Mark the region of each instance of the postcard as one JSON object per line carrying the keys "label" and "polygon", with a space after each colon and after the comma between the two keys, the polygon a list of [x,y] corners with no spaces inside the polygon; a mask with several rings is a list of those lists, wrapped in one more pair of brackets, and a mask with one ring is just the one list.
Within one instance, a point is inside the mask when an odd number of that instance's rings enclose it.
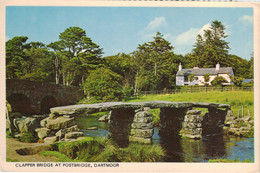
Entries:
{"label": "postcard", "polygon": [[1,107],[0,132],[1,136],[0,171],[34,172],[181,172],[259,172],[259,86],[260,2],[205,2],[163,1],[85,1],[81,0],[71,1],[37,1],[5,0],[0,2],[1,12],[1,95]]}

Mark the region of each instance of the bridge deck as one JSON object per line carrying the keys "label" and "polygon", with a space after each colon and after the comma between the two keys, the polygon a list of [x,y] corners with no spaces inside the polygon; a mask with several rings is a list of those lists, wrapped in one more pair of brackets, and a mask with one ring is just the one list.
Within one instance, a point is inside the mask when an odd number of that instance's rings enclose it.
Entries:
{"label": "bridge deck", "polygon": [[92,104],[71,105],[69,106],[55,107],[50,109],[52,114],[67,115],[73,114],[90,113],[109,111],[117,109],[140,109],[144,107],[157,108],[190,108],[194,107],[205,108],[225,108],[230,109],[230,105],[228,104],[207,103],[193,102],[178,102],[158,101],[153,101],[149,102],[135,102],[131,103],[115,102],[111,102]]}

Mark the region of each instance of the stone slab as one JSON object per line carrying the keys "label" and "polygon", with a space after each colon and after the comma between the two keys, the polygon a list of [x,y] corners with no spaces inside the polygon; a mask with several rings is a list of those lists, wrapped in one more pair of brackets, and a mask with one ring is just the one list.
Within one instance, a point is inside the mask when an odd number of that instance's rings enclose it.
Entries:
{"label": "stone slab", "polygon": [[89,104],[73,105],[67,106],[55,107],[50,109],[51,113],[52,114],[57,115],[88,114],[99,112],[109,111],[117,109],[132,109],[136,110],[137,109],[141,109],[145,107],[156,108],[189,108],[196,107],[209,108],[207,107],[216,108],[230,108],[230,105],[226,104],[209,103],[189,102],[178,102],[158,101],[153,101],[149,102],[135,102],[131,103],[115,102],[110,102],[93,104]]}

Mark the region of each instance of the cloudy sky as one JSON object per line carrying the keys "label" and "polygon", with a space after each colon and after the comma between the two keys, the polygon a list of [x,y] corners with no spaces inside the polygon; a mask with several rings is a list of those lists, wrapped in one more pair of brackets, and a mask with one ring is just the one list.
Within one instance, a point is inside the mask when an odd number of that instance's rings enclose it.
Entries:
{"label": "cloudy sky", "polygon": [[47,44],[59,40],[59,34],[69,27],[78,26],[85,30],[88,37],[103,48],[104,56],[114,55],[120,52],[129,53],[133,52],[139,45],[152,40],[157,31],[161,32],[164,36],[174,47],[174,53],[186,55],[185,54],[191,52],[198,34],[202,34],[204,29],[208,29],[212,21],[217,20],[221,21],[225,26],[227,36],[226,41],[229,42],[230,49],[230,53],[234,54],[246,59],[250,59],[250,56],[253,52],[253,8],[224,8],[172,7],[23,7],[25,6],[18,7],[10,6],[6,8],[6,40],[18,36],[29,36],[29,41],[39,41]]}

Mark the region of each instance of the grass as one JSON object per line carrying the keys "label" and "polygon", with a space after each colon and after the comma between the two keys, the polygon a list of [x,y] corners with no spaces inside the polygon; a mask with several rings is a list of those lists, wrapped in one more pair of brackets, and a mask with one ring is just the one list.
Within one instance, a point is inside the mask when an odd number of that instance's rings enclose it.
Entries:
{"label": "grass", "polygon": [[36,142],[38,141],[38,137],[36,133],[37,132],[25,132],[21,133],[21,140],[20,138],[21,142],[25,142],[29,143]]}
{"label": "grass", "polygon": [[49,156],[53,156],[57,158],[58,158],[57,162],[73,162],[73,160],[68,158],[66,155],[59,153],[61,152],[55,151],[42,151],[38,154],[41,155],[42,155],[46,157]]}
{"label": "grass", "polygon": [[52,145],[52,151],[46,151],[40,152],[40,155],[47,156],[53,156],[58,158],[58,162],[117,162],[155,162],[161,161],[165,155],[164,151],[160,145],[151,145],[136,143],[130,143],[128,147],[124,148],[119,148],[114,142],[107,138],[103,138],[99,137],[94,139],[90,137],[86,137],[83,139],[78,141],[70,142],[58,142]]}
{"label": "grass", "polygon": [[6,162],[19,162],[19,160],[15,159],[6,158]]}
{"label": "grass", "polygon": [[201,102],[220,103],[229,104],[231,105],[231,109],[236,117],[238,115],[238,111],[240,111],[240,115],[241,117],[242,107],[243,104],[244,111],[244,115],[245,117],[248,113],[248,109],[252,118],[254,117],[254,93],[252,92],[241,91],[225,92],[217,92],[212,91],[214,92],[207,92],[199,93],[201,92],[193,93],[181,93],[175,94],[155,95],[151,95],[141,96],[137,98],[132,98],[127,102],[131,102],[152,101],[156,101],[158,100],[176,102]]}

